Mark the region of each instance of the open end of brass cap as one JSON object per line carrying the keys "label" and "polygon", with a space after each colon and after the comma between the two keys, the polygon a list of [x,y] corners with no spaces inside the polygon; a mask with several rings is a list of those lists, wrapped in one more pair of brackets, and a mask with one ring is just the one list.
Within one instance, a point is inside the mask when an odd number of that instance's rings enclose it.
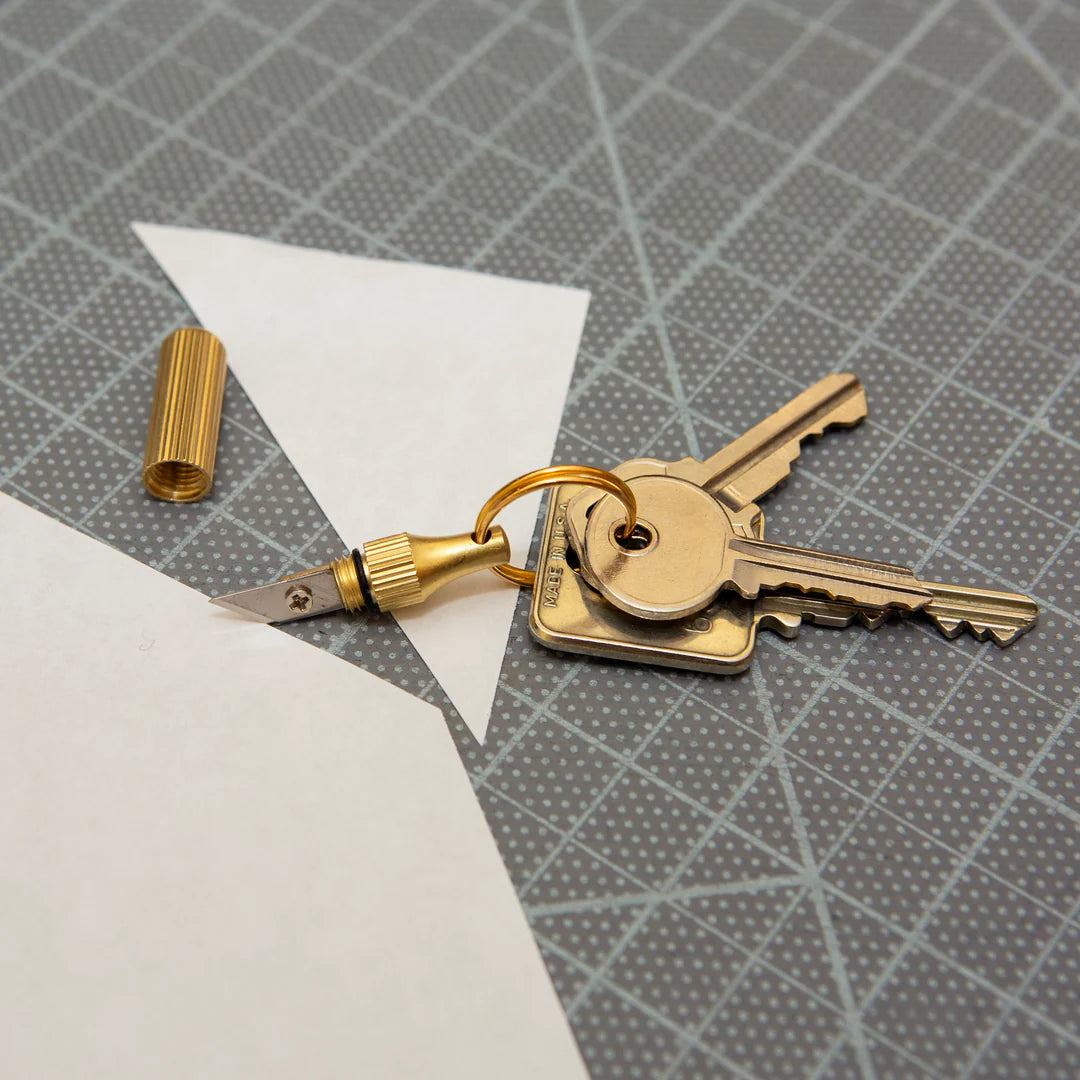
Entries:
{"label": "open end of brass cap", "polygon": [[211,477],[196,465],[179,461],[158,461],[144,467],[142,477],[144,485],[149,493],[160,499],[175,502],[189,502],[198,501],[209,491],[211,484]]}

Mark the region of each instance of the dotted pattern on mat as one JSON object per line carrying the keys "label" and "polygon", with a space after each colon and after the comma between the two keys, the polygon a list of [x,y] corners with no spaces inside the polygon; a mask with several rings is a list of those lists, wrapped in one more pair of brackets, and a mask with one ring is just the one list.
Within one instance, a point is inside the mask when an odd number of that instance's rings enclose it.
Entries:
{"label": "dotted pattern on mat", "polygon": [[707,454],[827,371],[857,371],[867,385],[872,419],[807,449],[781,494],[766,503],[769,535],[910,563],[924,576],[1028,590],[1044,607],[1039,630],[1009,650],[941,637],[917,621],[869,632],[805,627],[795,643],[764,635],[752,670],[726,679],[560,657],[530,643],[522,597],[486,747],[475,746],[392,619],[317,618],[289,631],[447,708],[455,736],[594,1078],[1074,1078],[1080,1074],[1080,693],[1077,686],[1080,597],[1080,11],[1071,0],[722,0],[712,5],[670,0],[9,0],[0,11],[0,479],[5,491],[208,593],[255,584],[336,554],[341,544],[236,382],[229,380],[213,498],[191,507],[149,501],[138,476],[157,342],[191,317],[126,226],[133,219],[215,227],[348,252],[437,262],[588,287],[594,296],[556,457],[610,466],[630,454]]}

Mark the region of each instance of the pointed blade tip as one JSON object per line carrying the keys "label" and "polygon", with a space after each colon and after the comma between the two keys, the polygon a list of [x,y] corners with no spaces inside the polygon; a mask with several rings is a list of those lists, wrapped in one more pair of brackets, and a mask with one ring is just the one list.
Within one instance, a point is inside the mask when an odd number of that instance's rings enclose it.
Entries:
{"label": "pointed blade tip", "polygon": [[209,603],[238,616],[245,618],[249,621],[261,623],[267,623],[272,621],[265,616],[243,605],[234,602],[231,597],[240,594],[226,594],[226,595],[209,598]]}

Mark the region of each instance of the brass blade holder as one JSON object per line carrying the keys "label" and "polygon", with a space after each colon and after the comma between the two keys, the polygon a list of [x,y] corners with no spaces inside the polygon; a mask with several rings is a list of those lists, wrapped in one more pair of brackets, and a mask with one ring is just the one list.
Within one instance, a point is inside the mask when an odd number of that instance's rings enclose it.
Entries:
{"label": "brass blade holder", "polygon": [[509,541],[503,529],[495,525],[483,542],[478,542],[471,533],[438,537],[420,536],[403,533],[368,542],[362,550],[357,549],[329,563],[343,608],[352,613],[363,611],[386,612],[421,603],[438,589],[458,578],[506,562],[510,557]]}
{"label": "brass blade holder", "polygon": [[212,603],[270,623],[282,623],[344,609],[352,614],[363,611],[386,612],[418,604],[451,581],[486,568],[511,581],[531,587],[535,580],[535,572],[508,565],[511,550],[504,530],[492,523],[497,513],[515,499],[527,493],[568,482],[593,485],[615,496],[627,511],[623,528],[632,531],[637,517],[634,495],[625,482],[612,474],[582,466],[552,466],[525,474],[501,488],[483,505],[473,532],[433,537],[401,533],[370,542],[328,564],[286,576],[279,581],[212,598]]}
{"label": "brass blade holder", "polygon": [[473,532],[441,537],[416,536],[404,533],[372,541],[329,564],[342,605],[348,612],[394,610],[419,603],[450,581],[486,568],[515,583],[533,587],[536,573],[507,565],[510,555],[509,541],[503,529],[492,522],[501,509],[523,495],[569,481],[590,484],[614,495],[626,510],[625,526],[632,531],[637,517],[633,493],[622,480],[602,470],[579,466],[552,466],[527,473],[500,488],[482,507]]}

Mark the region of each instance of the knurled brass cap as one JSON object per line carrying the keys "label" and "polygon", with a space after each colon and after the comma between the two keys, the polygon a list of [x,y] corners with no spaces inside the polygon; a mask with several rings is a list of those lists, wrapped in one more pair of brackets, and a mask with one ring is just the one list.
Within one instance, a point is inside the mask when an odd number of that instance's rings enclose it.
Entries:
{"label": "knurled brass cap", "polygon": [[510,556],[509,541],[500,526],[492,526],[488,537],[481,543],[470,533],[434,537],[403,533],[368,542],[364,545],[360,560],[364,582],[349,580],[352,561],[340,560],[340,572],[337,564],[331,564],[343,606],[348,610],[359,610],[364,604],[356,601],[358,596],[368,596],[375,611],[386,612],[418,604],[444,585],[463,576],[507,561]]}
{"label": "knurled brass cap", "polygon": [[419,603],[424,598],[422,591],[410,538],[407,534],[398,534],[370,542],[364,545],[363,553],[369,588],[380,610],[389,611]]}
{"label": "knurled brass cap", "polygon": [[202,328],[184,328],[171,333],[161,345],[142,471],[143,484],[151,495],[171,502],[193,502],[202,498],[211,490],[222,407],[226,369],[225,347],[216,336]]}

